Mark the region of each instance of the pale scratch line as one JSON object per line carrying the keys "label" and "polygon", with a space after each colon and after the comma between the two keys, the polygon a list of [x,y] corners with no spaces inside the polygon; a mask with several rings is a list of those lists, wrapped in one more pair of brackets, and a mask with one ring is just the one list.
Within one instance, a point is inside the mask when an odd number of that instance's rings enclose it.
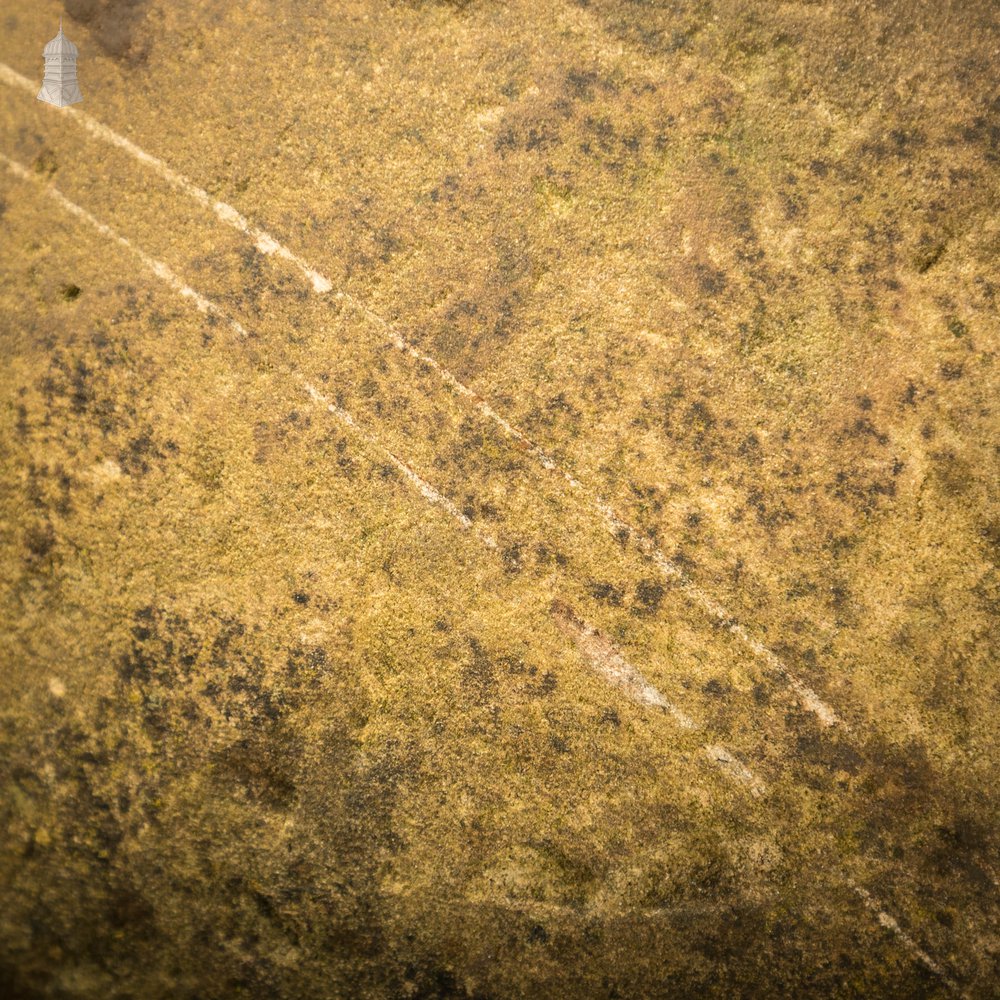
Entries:
{"label": "pale scratch line", "polygon": [[[165,264],[151,257],[133,244],[128,239],[97,219],[85,209],[73,202],[52,185],[44,185],[42,190],[72,215],[86,222],[101,234],[115,241],[135,255],[147,269],[170,286],[176,292],[183,297],[191,300],[201,312],[212,315],[225,321],[242,337],[248,337],[247,331],[235,320],[231,318],[220,308],[190,287]],[[38,184],[37,179],[21,164],[0,153],[0,159],[14,175],[23,180]]]}
{"label": "pale scratch line", "polygon": [[693,719],[666,699],[660,691],[646,680],[641,671],[628,661],[605,636],[580,618],[564,603],[556,602],[552,608],[555,619],[560,628],[572,637],[590,664],[613,685],[623,688],[637,703],[663,708],[682,729],[693,730],[699,728]]}
{"label": "pale scratch line", "polygon": [[874,914],[880,925],[897,937],[912,957],[922,964],[942,981],[953,992],[964,999],[968,996],[961,988],[933,958],[902,928],[897,920],[883,908],[882,904],[877,900],[864,888],[851,880],[848,884],[862,900],[867,908]]}
{"label": "pale scratch line", "polygon": [[442,381],[462,396],[470,400],[484,416],[498,426],[546,469],[560,475],[570,487],[585,496],[602,517],[608,530],[617,538],[624,534],[634,539],[638,547],[656,566],[665,578],[679,585],[697,606],[720,623],[752,652],[767,663],[788,685],[806,709],[814,714],[826,726],[838,724],[845,729],[850,728],[817,693],[790,671],[787,665],[772,651],[756,639],[723,607],[695,584],[683,570],[662,553],[651,538],[644,535],[623,519],[603,497],[592,493],[579,479],[563,468],[525,433],[510,423],[481,396],[463,383],[439,362],[407,340],[387,321],[347,293],[337,291],[335,298],[347,303],[370,321],[384,330],[394,347],[433,370]]}
{"label": "pale scratch line", "polygon": [[[429,366],[448,386],[474,403],[481,413],[517,442],[548,471],[556,472],[575,490],[579,490],[602,515],[609,530],[616,535],[625,530],[666,577],[681,586],[695,604],[722,624],[734,636],[782,677],[807,710],[813,712],[826,727],[838,724],[847,729],[847,725],[819,695],[794,674],[778,656],[757,640],[710,596],[695,586],[682,569],[664,556],[650,537],[643,535],[622,519],[602,497],[594,494],[523,432],[508,421],[481,396],[463,383],[446,368],[405,338],[388,322],[349,293],[338,291],[334,295],[387,332],[391,344],[414,359]],[[250,237],[262,253],[274,254],[295,265],[310,281],[316,293],[332,291],[332,282],[267,232],[256,226],[229,204],[214,198],[188,178],[107,126],[74,107],[62,109],[92,135],[114,145],[148,166],[163,179],[212,211],[218,219]],[[35,84],[5,64],[0,63],[0,80],[30,93],[35,93]]]}
{"label": "pale scratch line", "polygon": [[[331,291],[332,284],[327,278],[308,266],[305,261],[262,229],[254,225],[236,209],[227,203],[214,198],[205,190],[158,158],[150,154],[122,135],[75,107],[68,107],[60,110],[76,121],[91,135],[115,146],[149,167],[160,177],[214,213],[218,219],[250,237],[260,252],[269,255],[273,254],[296,266],[309,280],[317,294]],[[5,64],[0,63],[0,81],[35,94],[36,87],[34,83]]]}
{"label": "pale scratch line", "polygon": [[[557,625],[574,640],[587,662],[610,683],[625,690],[637,703],[662,708],[682,730],[695,731],[703,729],[695,720],[665,698],[657,688],[647,681],[640,670],[627,660],[611,641],[590,625],[578,617],[568,605],[557,601],[552,608]],[[754,797],[760,797],[766,793],[766,785],[728,749],[719,745],[704,745],[701,749],[706,759],[727,777],[748,788]]]}
{"label": "pale scratch line", "polygon": [[[690,716],[668,702],[612,644],[591,626],[577,617],[567,605],[557,602],[553,606],[553,612],[559,625],[576,639],[579,648],[591,665],[609,681],[629,692],[636,702],[663,707],[683,730],[696,730],[701,728]],[[847,883],[875,916],[879,924],[893,933],[911,956],[933,973],[951,991],[964,999],[966,995],[940,964],[918,945],[899,923],[869,892],[849,878]],[[726,747],[715,744],[706,744],[701,749],[705,757],[728,777],[748,789],[752,796],[760,797],[766,793],[766,786]]]}
{"label": "pale scratch line", "polygon": [[[467,530],[474,530],[474,524],[450,499],[438,491],[414,471],[411,467],[359,426],[350,413],[334,404],[310,383],[302,379],[305,389],[314,402],[323,406],[340,421],[359,434],[386,456],[397,469],[429,502],[444,509]],[[497,543],[488,533],[477,531],[475,532],[487,548],[493,550],[497,549]]]}
{"label": "pale scratch line", "polygon": [[[573,637],[587,661],[611,684],[622,688],[638,703],[663,709],[682,730],[696,730],[701,728],[695,720],[669,701],[613,644],[596,629],[576,616],[568,606],[558,602],[553,608],[557,624]],[[473,522],[448,498],[439,492],[392,452],[360,427],[350,413],[334,403],[303,377],[304,388],[314,403],[323,407],[343,424],[362,436],[386,456],[428,502],[444,509],[466,530],[473,530],[488,549],[495,550],[498,546],[491,536],[475,529]],[[766,786],[726,748],[718,745],[705,745],[702,750],[707,759],[728,777],[747,787],[753,796],[760,797],[765,793]]]}
{"label": "pale scratch line", "polygon": [[[557,624],[575,640],[585,658],[608,683],[622,688],[638,703],[663,709],[681,729],[692,731],[701,728],[695,720],[669,701],[612,643],[595,628],[577,617],[567,605],[557,602],[553,609]],[[404,462],[360,427],[350,413],[332,402],[309,382],[302,378],[306,391],[314,403],[322,406],[338,420],[362,436],[390,459],[394,465],[429,502],[444,509],[467,530],[474,529],[473,522],[449,499],[424,480]],[[760,797],[766,792],[766,786],[727,748],[717,745],[702,746],[705,757],[728,777],[747,787],[753,796]],[[476,531],[486,548],[495,550],[497,545],[490,535]]]}
{"label": "pale scratch line", "polygon": [[762,797],[766,790],[765,784],[729,750],[721,745],[706,745],[702,749],[708,759],[732,778],[739,783],[746,786],[754,797]]}
{"label": "pale scratch line", "polygon": [[[717,904],[710,902],[686,902],[656,907],[629,908],[621,906],[612,907],[589,900],[579,905],[550,901],[536,900],[505,895],[492,898],[485,894],[467,895],[463,901],[471,906],[502,908],[526,914],[536,918],[584,920],[609,916],[639,916],[645,919],[674,918],[678,916],[713,915],[719,913]],[[407,894],[407,889],[395,888],[382,891],[397,895]]]}
{"label": "pale scratch line", "polygon": [[[692,731],[701,728],[695,720],[669,701],[612,643],[595,628],[577,617],[567,605],[557,602],[553,609],[557,624],[575,640],[585,658],[608,683],[622,688],[638,703],[663,709],[681,729]],[[443,508],[467,530],[474,529],[473,522],[449,499],[424,480],[404,462],[360,427],[350,413],[333,403],[309,382],[302,378],[306,391],[314,403],[322,406],[338,420],[362,436],[390,459],[395,466],[430,503]],[[705,757],[728,777],[747,787],[753,796],[760,797],[766,792],[766,786],[727,748],[717,745],[702,746]],[[475,532],[486,547],[496,550],[496,543],[487,533]]]}
{"label": "pale scratch line", "polygon": [[[117,242],[131,252],[154,274],[181,296],[191,300],[200,311],[225,319],[243,338],[248,336],[246,330],[214,303],[197,292],[181,280],[168,266],[150,256],[84,209],[67,198],[53,186],[44,186],[43,190],[73,216],[84,220],[103,235]],[[466,529],[473,529],[473,523],[452,501],[435,489],[414,471],[410,466],[381,444],[358,424],[350,413],[332,403],[308,382],[304,382],[306,390],[314,401],[321,404],[339,420],[381,451],[403,475],[429,502],[443,508]],[[0,159],[16,177],[31,182],[36,180],[24,166],[0,153]],[[476,532],[488,549],[497,549],[495,539],[485,532]]]}

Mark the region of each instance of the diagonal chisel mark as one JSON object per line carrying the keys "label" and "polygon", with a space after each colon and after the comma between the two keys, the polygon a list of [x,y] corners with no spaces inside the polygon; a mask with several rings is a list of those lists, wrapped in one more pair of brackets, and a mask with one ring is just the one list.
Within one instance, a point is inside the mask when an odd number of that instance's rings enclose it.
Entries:
{"label": "diagonal chisel mark", "polygon": [[[253,224],[229,204],[214,198],[205,190],[155,156],[147,152],[124,136],[77,108],[67,107],[61,111],[76,121],[90,134],[122,150],[151,169],[164,180],[213,212],[218,219],[250,237],[259,251],[266,255],[274,254],[295,266],[310,282],[317,293],[329,292],[332,287],[330,281],[311,268],[297,255],[266,232]],[[0,63],[0,81],[32,93],[36,90],[34,83],[5,64]]]}
{"label": "diagonal chisel mark", "polygon": [[[144,266],[183,297],[192,301],[200,311],[226,322],[242,337],[247,337],[247,332],[243,326],[223,312],[219,307],[189,286],[165,264],[151,257],[132,243],[128,239],[101,222],[85,209],[70,200],[53,186],[46,186],[44,190],[47,196],[53,199],[70,214],[86,222],[104,236],[113,240],[130,251],[140,259]],[[0,159],[14,175],[23,180],[30,182],[36,180],[24,166],[0,153]]]}
{"label": "diagonal chisel mark", "polygon": [[[702,728],[693,718],[667,700],[659,690],[647,681],[639,669],[629,662],[610,640],[582,619],[566,604],[556,600],[551,607],[553,617],[561,630],[572,638],[589,665],[609,683],[624,690],[639,704],[662,708],[682,730],[695,731]],[[766,785],[729,750],[723,746],[706,744],[701,749],[705,758],[725,775],[739,784],[746,786],[755,798],[765,795]]]}
{"label": "diagonal chisel mark", "polygon": [[[431,503],[444,509],[465,529],[473,529],[473,523],[447,498],[414,471],[408,464],[382,445],[362,428],[347,411],[337,406],[315,388],[311,383],[302,378],[303,385],[313,402],[325,407],[338,421],[351,428],[385,455],[399,472]],[[488,549],[497,549],[497,543],[491,536],[481,531],[476,532]]]}
{"label": "diagonal chisel mark", "polygon": [[967,995],[961,988],[931,956],[902,928],[897,920],[883,908],[882,904],[865,889],[851,880],[850,886],[863,902],[868,910],[874,914],[879,924],[893,934],[910,954],[915,959],[940,979],[949,990],[964,1000],[968,1000]]}

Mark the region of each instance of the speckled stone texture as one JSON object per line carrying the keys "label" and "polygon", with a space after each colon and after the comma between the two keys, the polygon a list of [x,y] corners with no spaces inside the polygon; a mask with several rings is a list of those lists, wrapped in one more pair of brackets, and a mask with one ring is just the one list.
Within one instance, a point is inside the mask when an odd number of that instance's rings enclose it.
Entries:
{"label": "speckled stone texture", "polygon": [[[7,0],[0,16],[0,992],[14,1000],[569,1000],[997,997],[1000,980],[1000,678],[998,276],[1000,253],[1000,30],[992,1],[774,2],[731,0],[246,1]],[[43,46],[62,16],[79,52],[79,110],[38,103]]]}

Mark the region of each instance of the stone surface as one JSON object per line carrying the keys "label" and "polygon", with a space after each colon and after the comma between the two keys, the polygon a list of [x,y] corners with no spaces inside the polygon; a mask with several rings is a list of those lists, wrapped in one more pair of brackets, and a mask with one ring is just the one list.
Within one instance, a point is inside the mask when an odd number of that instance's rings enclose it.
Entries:
{"label": "stone surface", "polygon": [[[10,73],[34,80],[53,12],[10,0],[0,36],[0,153],[25,170],[0,163],[0,810],[0,992],[15,998],[548,998],[993,997],[1000,972],[998,769],[998,135],[996,5],[895,0],[883,3],[624,2],[66,3],[66,28],[87,58],[87,120],[42,105]],[[102,123],[208,192],[200,198],[86,122]]]}

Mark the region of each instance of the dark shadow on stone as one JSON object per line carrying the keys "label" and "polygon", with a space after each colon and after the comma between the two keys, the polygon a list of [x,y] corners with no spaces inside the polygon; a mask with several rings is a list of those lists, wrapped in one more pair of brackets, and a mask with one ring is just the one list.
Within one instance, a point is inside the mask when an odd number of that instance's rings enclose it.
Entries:
{"label": "dark shadow on stone", "polygon": [[137,66],[145,61],[147,54],[145,44],[137,41],[137,28],[145,16],[146,0],[65,0],[64,5],[67,15],[79,24],[87,27],[92,37],[106,54],[131,66]]}

